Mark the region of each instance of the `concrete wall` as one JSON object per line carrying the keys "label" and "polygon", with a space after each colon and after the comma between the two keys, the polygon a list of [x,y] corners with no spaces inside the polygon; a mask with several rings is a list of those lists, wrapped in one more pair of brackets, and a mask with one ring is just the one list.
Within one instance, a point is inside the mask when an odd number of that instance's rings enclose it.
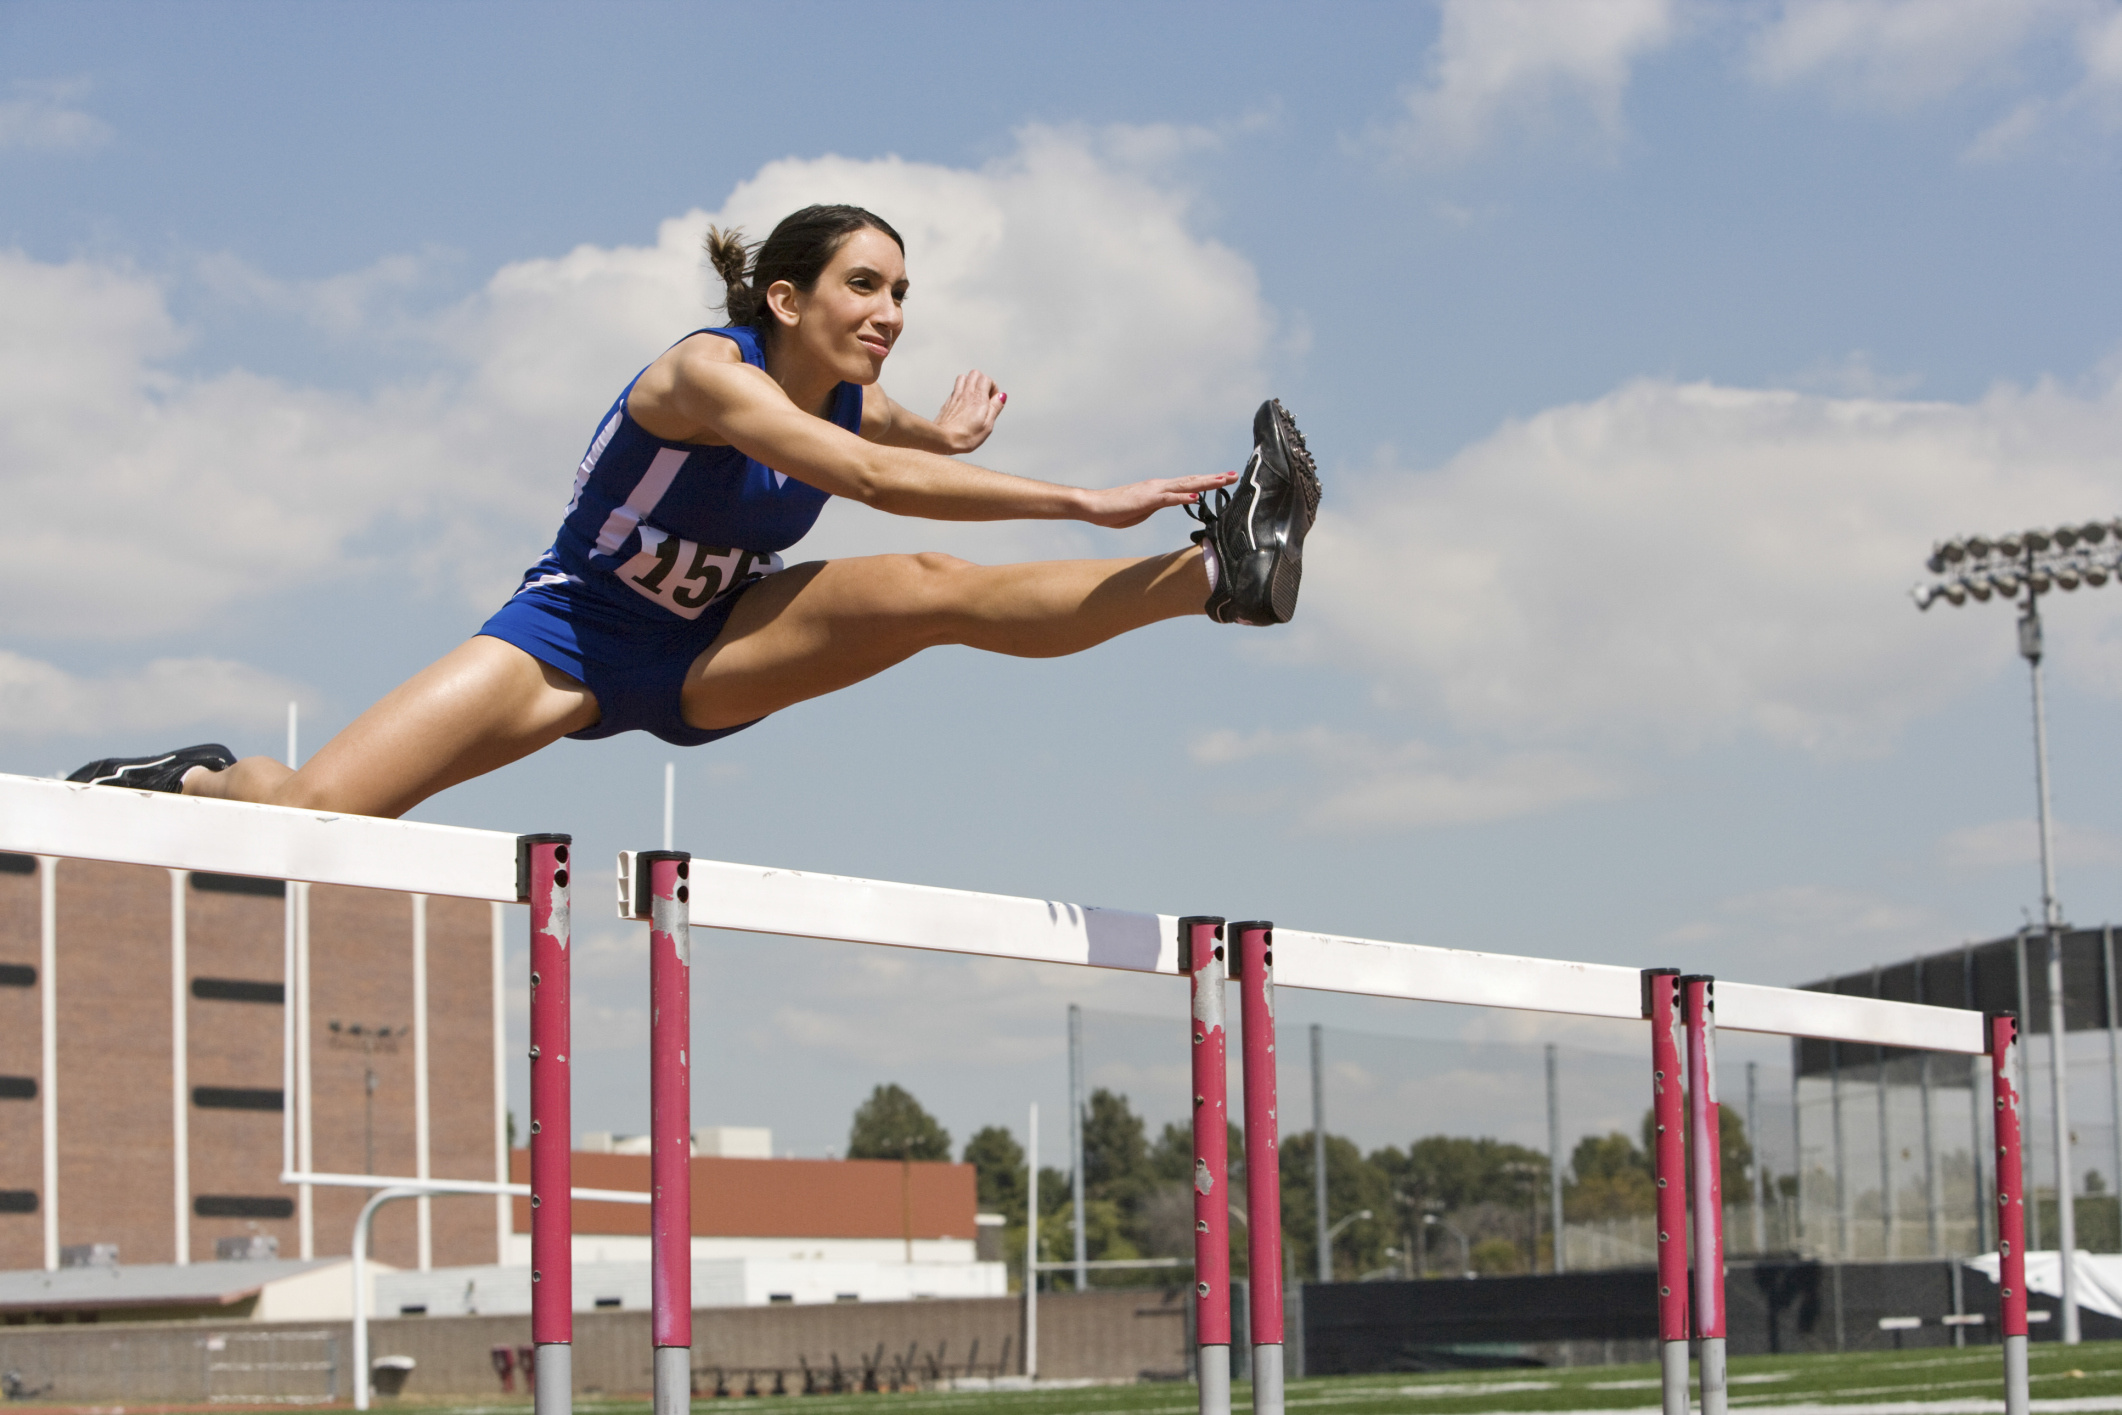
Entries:
{"label": "concrete wall", "polygon": [[[1004,1298],[703,1310],[693,1314],[693,1364],[701,1393],[713,1391],[719,1369],[742,1391],[745,1371],[785,1370],[791,1390],[800,1390],[802,1366],[829,1374],[836,1358],[845,1378],[858,1383],[865,1363],[885,1352],[879,1376],[888,1381],[907,1357],[917,1378],[963,1375],[977,1340],[976,1374],[1019,1373],[1022,1368],[1022,1299]],[[282,1341],[275,1357],[291,1367],[275,1378],[282,1390],[252,1389],[249,1394],[322,1393],[329,1371],[291,1369],[336,1354],[338,1399],[350,1398],[351,1330],[347,1323],[146,1323],[0,1328],[0,1369],[19,1370],[32,1389],[48,1385],[50,1401],[145,1400],[194,1403],[234,1392],[208,1366],[230,1354],[210,1344],[277,1335],[328,1334],[332,1341]],[[1184,1292],[1146,1289],[1044,1296],[1039,1303],[1041,1376],[1055,1378],[1181,1378],[1186,1370]],[[408,1398],[498,1395],[490,1349],[530,1343],[525,1316],[378,1320],[372,1327],[373,1355],[411,1355],[418,1364],[405,1393]],[[650,1387],[650,1317],[644,1312],[578,1314],[575,1323],[576,1385],[583,1394],[639,1394]]]}

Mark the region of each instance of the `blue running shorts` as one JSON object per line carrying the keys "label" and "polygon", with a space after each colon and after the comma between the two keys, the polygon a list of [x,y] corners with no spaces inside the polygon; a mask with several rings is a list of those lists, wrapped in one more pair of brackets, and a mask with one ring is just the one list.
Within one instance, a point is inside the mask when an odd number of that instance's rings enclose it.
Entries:
{"label": "blue running shorts", "polygon": [[741,731],[755,723],[705,730],[685,724],[681,712],[682,683],[693,661],[718,637],[744,590],[722,595],[692,620],[614,602],[578,580],[545,573],[558,568],[546,562],[527,574],[525,584],[478,632],[510,644],[583,683],[594,694],[602,715],[596,724],[567,736],[588,741],[640,729],[677,746],[698,746]]}

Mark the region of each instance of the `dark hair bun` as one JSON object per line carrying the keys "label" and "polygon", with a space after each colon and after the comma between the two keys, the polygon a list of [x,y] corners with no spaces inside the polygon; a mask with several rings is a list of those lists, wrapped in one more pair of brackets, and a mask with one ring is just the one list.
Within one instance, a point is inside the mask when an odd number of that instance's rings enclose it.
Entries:
{"label": "dark hair bun", "polygon": [[710,225],[704,246],[709,259],[725,286],[725,308],[732,325],[752,325],[765,313],[763,296],[751,287],[746,277],[752,249],[744,242],[740,228],[723,229]]}
{"label": "dark hair bun", "polygon": [[752,248],[744,242],[741,229],[710,226],[704,245],[709,259],[725,286],[725,305],[731,325],[749,325],[767,332],[773,328],[773,317],[764,292],[782,280],[808,294],[845,239],[859,229],[877,229],[890,237],[904,253],[904,241],[890,224],[863,208],[847,205],[813,205],[781,220],[764,243]]}

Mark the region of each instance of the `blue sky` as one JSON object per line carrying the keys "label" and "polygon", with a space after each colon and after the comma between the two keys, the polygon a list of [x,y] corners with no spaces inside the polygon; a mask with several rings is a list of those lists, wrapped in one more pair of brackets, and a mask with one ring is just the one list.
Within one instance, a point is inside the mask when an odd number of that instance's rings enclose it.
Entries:
{"label": "blue sky", "polygon": [[[288,698],[301,699],[308,745],[474,629],[549,537],[592,422],[635,368],[712,313],[696,240],[710,217],[762,229],[810,199],[865,201],[908,232],[914,297],[886,387],[920,407],[977,364],[1013,395],[987,464],[1086,484],[1238,465],[1251,406],[1279,393],[1320,452],[1327,490],[1299,621],[1271,634],[1172,622],[1073,660],[1032,664],[947,650],[679,760],[679,844],[705,855],[1131,907],[1273,918],[1314,929],[1794,981],[2015,928],[2035,898],[2027,689],[2000,606],[1917,614],[1904,596],[1934,538],[2122,513],[2122,286],[2114,278],[2122,125],[2122,8],[2105,0],[1498,3],[1475,5],[220,5],[0,5],[0,603],[0,770],[37,774],[204,738],[275,752]],[[701,1123],[773,1124],[784,1147],[823,1154],[876,1081],[909,1084],[962,1136],[1039,1098],[1058,1116],[1065,1003],[1155,1015],[1176,1003],[1162,982],[719,937],[700,950]],[[2081,924],[2122,914],[2122,777],[2109,741],[2122,686],[2122,595],[2052,605],[2052,722],[2065,910]],[[423,819],[576,833],[588,861],[658,841],[663,744],[626,739],[561,747],[424,806]],[[641,942],[584,908],[584,1128],[640,1128]],[[924,525],[836,507],[804,549],[821,556],[934,546],[978,559],[1144,552],[1179,542],[1176,517],[1136,531]],[[1292,996],[1286,1019],[1442,1036],[1608,1043],[1553,1023]],[[1439,1104],[1369,1142],[1484,1122]]]}

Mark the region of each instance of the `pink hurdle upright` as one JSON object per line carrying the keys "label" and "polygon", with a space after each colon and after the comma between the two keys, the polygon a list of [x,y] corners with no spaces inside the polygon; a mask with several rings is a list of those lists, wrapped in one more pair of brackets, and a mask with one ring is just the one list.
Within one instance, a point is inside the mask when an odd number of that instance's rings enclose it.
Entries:
{"label": "pink hurdle upright", "polygon": [[2014,1014],[1999,1013],[1988,1018],[1995,1113],[1995,1189],[1998,1206],[2000,1329],[2004,1358],[2006,1415],[2028,1415],[2030,1407],[2027,1300],[2025,1276],[2025,1214],[2023,1191],[2020,1102],[2015,1085],[2018,1027]]}
{"label": "pink hurdle upright", "polygon": [[1661,968],[1644,970],[1644,1013],[1651,1025],[1654,1132],[1652,1154],[1657,1245],[1658,1318],[1664,1415],[1689,1415],[1689,1325],[1686,1186],[1679,970]]}
{"label": "pink hurdle upright", "polygon": [[519,894],[530,908],[530,1105],[529,1146],[532,1265],[532,1332],[535,1355],[531,1376],[537,1415],[569,1415],[572,1406],[571,1111],[570,837],[563,835],[522,836],[518,848]]}
{"label": "pink hurdle upright", "polygon": [[653,1366],[653,1415],[685,1415],[691,1399],[691,1116],[689,1078],[690,986],[689,853],[657,850],[637,856],[637,878],[649,890],[651,1001],[651,1267]]}
{"label": "pink hurdle upright", "polygon": [[1680,979],[1686,1051],[1687,1103],[1689,1150],[1689,1198],[1692,1208],[1694,1333],[1700,1343],[1698,1371],[1702,1415],[1727,1415],[1726,1319],[1720,1121],[1715,1069],[1714,978],[1693,974]]}
{"label": "pink hurdle upright", "polygon": [[1223,918],[1190,915],[1179,920],[1180,968],[1189,975],[1191,992],[1192,1130],[1194,1170],[1196,1371],[1200,1415],[1228,1415],[1230,1407],[1230,1357],[1231,1327],[1228,1165],[1227,1052],[1224,987],[1226,971]]}
{"label": "pink hurdle upright", "polygon": [[1254,1415],[1284,1415],[1284,1323],[1273,977],[1273,924],[1264,920],[1232,924],[1228,930],[1238,964],[1241,1004],[1247,1196],[1248,1270]]}

